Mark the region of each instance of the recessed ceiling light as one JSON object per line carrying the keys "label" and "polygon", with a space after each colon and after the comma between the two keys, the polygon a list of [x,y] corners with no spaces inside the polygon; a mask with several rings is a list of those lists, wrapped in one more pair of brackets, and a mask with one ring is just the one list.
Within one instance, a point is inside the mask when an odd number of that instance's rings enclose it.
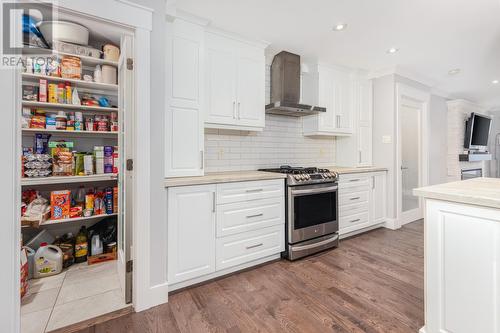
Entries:
{"label": "recessed ceiling light", "polygon": [[399,49],[394,47],[392,47],[386,51],[388,52],[386,53],[393,54],[399,51]]}
{"label": "recessed ceiling light", "polygon": [[492,84],[498,84],[500,81],[496,79],[492,81]]}
{"label": "recessed ceiling light", "polygon": [[448,74],[451,75],[455,75],[459,74],[461,70],[458,68],[454,68],[456,69],[452,69],[448,71]]}
{"label": "recessed ceiling light", "polygon": [[347,24],[343,23],[339,23],[337,24],[333,27],[334,32],[335,31],[342,31],[346,29],[347,28]]}

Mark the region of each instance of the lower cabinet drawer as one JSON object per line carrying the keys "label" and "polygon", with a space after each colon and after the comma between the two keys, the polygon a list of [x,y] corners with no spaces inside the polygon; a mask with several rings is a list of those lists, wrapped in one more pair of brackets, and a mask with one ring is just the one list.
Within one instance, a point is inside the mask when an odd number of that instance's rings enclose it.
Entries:
{"label": "lower cabinet drawer", "polygon": [[221,270],[245,263],[284,251],[284,224],[280,225],[274,226],[240,234],[233,235],[216,239],[216,270]]}
{"label": "lower cabinet drawer", "polygon": [[364,213],[369,211],[369,203],[367,202],[360,202],[362,203],[358,203],[347,205],[343,205],[339,206],[339,217],[342,218],[348,216],[350,216],[356,214]]}
{"label": "lower cabinet drawer", "polygon": [[366,202],[367,204],[369,197],[369,192],[367,191],[360,191],[362,192],[357,192],[348,194],[344,194],[340,193],[339,198],[339,204],[340,206],[353,204],[357,203]]}
{"label": "lower cabinet drawer", "polygon": [[218,205],[216,217],[217,222],[217,237],[222,237],[235,234],[264,228],[285,223],[284,215],[285,211],[283,197],[277,197],[275,198],[265,199],[234,203],[230,204]]}
{"label": "lower cabinet drawer", "polygon": [[350,227],[366,223],[370,222],[369,221],[369,212],[362,212],[364,213],[355,214],[339,218],[339,229],[349,228]]}

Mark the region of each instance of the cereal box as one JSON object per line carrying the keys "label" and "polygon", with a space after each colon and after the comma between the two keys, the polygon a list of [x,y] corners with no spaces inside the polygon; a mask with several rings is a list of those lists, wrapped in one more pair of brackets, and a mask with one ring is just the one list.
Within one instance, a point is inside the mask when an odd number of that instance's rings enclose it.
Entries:
{"label": "cereal box", "polygon": [[51,191],[51,219],[64,219],[69,218],[70,214],[70,210],[71,190],[64,190],[60,191]]}

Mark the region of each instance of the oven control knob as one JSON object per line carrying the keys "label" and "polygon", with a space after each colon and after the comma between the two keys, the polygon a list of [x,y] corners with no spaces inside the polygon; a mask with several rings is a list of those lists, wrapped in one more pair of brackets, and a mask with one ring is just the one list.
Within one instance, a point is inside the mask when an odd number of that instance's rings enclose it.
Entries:
{"label": "oven control knob", "polygon": [[306,178],[304,174],[301,174],[300,177],[301,180],[305,180]]}
{"label": "oven control knob", "polygon": [[310,179],[310,175],[308,174],[306,174],[305,177],[306,180],[309,180]]}
{"label": "oven control knob", "polygon": [[294,175],[294,179],[298,181],[300,181],[300,175]]}

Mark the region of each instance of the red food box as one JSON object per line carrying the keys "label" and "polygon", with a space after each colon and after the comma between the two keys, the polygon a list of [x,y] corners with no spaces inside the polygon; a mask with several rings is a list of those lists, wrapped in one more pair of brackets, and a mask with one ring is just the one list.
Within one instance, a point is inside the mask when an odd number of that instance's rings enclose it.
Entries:
{"label": "red food box", "polygon": [[65,219],[70,217],[70,212],[71,190],[63,190],[61,191],[51,191],[51,219],[55,220],[60,219]]}

